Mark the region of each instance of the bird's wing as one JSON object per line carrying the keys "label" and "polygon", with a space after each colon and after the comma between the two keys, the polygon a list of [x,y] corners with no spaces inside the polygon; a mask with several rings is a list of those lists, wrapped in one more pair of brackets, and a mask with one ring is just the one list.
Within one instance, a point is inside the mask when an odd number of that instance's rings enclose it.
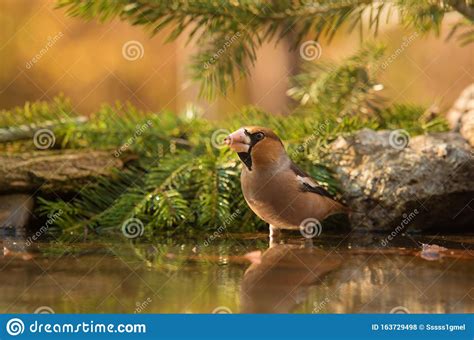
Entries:
{"label": "bird's wing", "polygon": [[335,200],[335,197],[332,195],[314,179],[309,175],[293,163],[291,163],[290,168],[296,176],[297,181],[300,183],[302,191],[315,193]]}

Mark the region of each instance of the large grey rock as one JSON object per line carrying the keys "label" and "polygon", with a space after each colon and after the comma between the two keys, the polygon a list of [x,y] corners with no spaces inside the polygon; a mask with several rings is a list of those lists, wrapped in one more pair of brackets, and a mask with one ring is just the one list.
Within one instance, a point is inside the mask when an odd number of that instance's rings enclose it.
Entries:
{"label": "large grey rock", "polygon": [[461,123],[460,133],[470,144],[470,145],[474,147],[474,108],[473,108],[467,112],[462,116]]}
{"label": "large grey rock", "polygon": [[417,136],[410,139],[407,133],[402,130],[376,132],[367,128],[349,137],[341,137],[331,144],[331,152],[329,159],[342,183],[345,199],[354,212],[350,215],[352,227],[356,229],[383,230],[394,230],[398,233],[409,230],[441,229],[445,231],[452,231],[474,227],[474,155],[473,150],[460,134],[454,132]]}
{"label": "large grey rock", "polygon": [[474,147],[474,83],[463,90],[459,97],[454,104],[452,108],[448,112],[446,117],[453,131],[459,131],[464,138]]}

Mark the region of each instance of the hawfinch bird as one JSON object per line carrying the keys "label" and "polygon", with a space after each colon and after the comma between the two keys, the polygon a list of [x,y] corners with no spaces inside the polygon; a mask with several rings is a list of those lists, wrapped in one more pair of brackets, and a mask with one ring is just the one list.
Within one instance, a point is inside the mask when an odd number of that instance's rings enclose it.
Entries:
{"label": "hawfinch bird", "polygon": [[331,215],[338,213],[346,213],[348,209],[338,201],[314,179],[295,165],[288,156],[280,139],[272,130],[262,127],[252,126],[241,128],[229,135],[224,141],[230,148],[236,151],[243,164],[243,169],[241,175],[241,186],[245,200],[253,212],[270,225],[270,239],[282,229],[301,230],[303,224],[307,221],[321,221]]}

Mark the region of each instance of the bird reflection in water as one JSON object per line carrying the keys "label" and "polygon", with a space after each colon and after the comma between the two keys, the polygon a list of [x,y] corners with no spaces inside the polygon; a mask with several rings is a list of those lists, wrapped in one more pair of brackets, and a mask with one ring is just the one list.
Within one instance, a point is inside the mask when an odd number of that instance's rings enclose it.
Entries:
{"label": "bird reflection in water", "polygon": [[341,264],[341,258],[337,253],[324,251],[316,248],[301,247],[297,245],[285,244],[280,244],[272,247],[263,252],[252,252],[246,256],[252,263],[245,272],[241,287],[241,313],[286,313],[290,312],[306,299],[310,286],[320,284],[323,277],[330,272],[338,268]]}

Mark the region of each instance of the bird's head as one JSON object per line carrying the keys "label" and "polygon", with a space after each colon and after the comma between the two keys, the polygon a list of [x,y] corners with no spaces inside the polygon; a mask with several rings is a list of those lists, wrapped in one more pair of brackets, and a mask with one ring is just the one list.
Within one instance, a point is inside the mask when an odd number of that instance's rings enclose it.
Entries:
{"label": "bird's head", "polygon": [[267,128],[256,126],[249,126],[240,128],[226,137],[225,142],[231,149],[237,152],[239,157],[249,170],[251,170],[255,167],[268,167],[274,165],[281,160],[282,156],[286,155],[283,144],[277,135],[271,130]]}

